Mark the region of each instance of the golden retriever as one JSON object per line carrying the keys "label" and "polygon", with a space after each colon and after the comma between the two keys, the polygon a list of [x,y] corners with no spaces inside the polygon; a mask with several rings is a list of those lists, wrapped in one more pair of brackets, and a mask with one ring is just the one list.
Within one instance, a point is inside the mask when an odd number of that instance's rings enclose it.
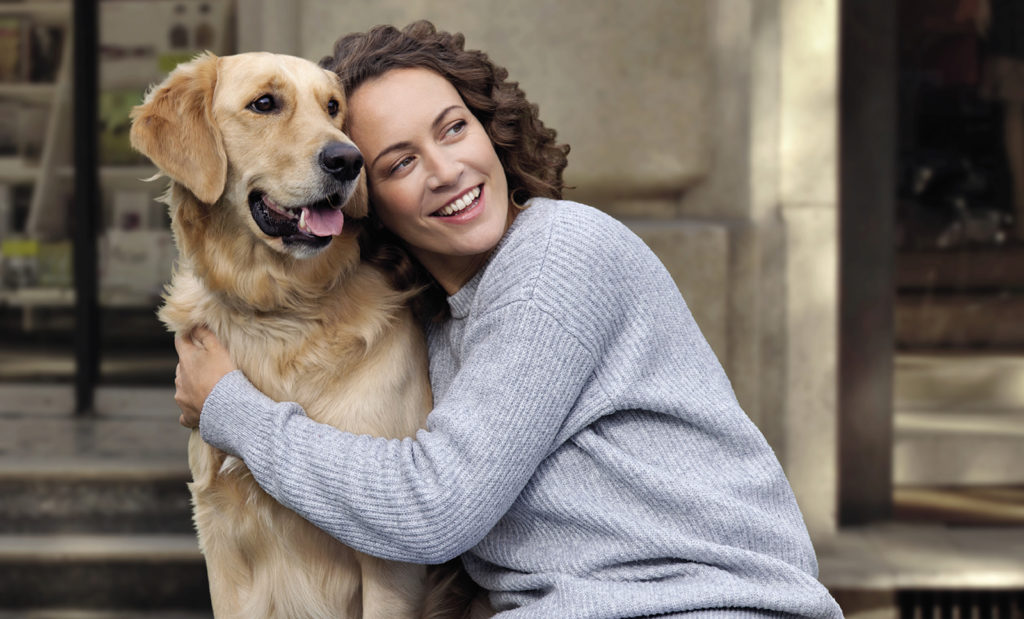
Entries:
{"label": "golden retriever", "polygon": [[[218,57],[207,53],[179,66],[132,111],[131,145],[151,159],[172,182],[165,196],[180,257],[158,316],[174,333],[187,334],[197,325],[207,324],[228,348],[234,362],[254,385],[274,400],[299,402],[312,419],[353,433],[395,438],[412,436],[423,424],[432,404],[423,334],[406,306],[406,294],[393,289],[384,273],[360,260],[358,221],[368,210],[361,155],[342,130],[346,102],[337,76],[307,60],[267,52]],[[433,586],[424,566],[381,560],[349,549],[274,500],[259,487],[242,462],[208,445],[193,430],[188,447],[195,524],[208,571],[215,616],[300,618],[457,616],[465,606],[452,577],[438,571]]]}

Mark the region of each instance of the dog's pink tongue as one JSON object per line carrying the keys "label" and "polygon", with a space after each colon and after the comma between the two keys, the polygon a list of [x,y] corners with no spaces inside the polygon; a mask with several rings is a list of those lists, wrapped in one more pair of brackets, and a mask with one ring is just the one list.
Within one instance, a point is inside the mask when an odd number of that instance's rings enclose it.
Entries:
{"label": "dog's pink tongue", "polygon": [[303,207],[306,224],[312,233],[317,236],[335,236],[341,233],[344,225],[344,216],[342,212],[334,209],[321,208],[317,209],[311,209],[307,207]]}

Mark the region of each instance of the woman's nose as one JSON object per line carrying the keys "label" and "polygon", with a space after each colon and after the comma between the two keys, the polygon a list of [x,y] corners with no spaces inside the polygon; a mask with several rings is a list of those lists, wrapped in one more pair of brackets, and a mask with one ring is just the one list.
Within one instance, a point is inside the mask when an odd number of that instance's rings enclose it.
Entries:
{"label": "woman's nose", "polygon": [[464,164],[451,154],[442,150],[438,150],[430,155],[429,159],[430,171],[427,181],[429,189],[434,190],[451,186],[457,184],[464,169]]}

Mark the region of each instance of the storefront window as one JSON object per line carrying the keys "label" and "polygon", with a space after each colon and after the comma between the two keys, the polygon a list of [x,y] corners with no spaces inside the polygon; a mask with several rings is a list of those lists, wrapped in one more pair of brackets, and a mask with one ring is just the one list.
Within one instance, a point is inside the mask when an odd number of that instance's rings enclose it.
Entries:
{"label": "storefront window", "polygon": [[899,106],[899,196],[897,212],[895,430],[894,477],[896,517],[978,524],[1024,521],[1024,320],[1024,130],[1024,5],[1016,0],[904,0],[901,4]]}

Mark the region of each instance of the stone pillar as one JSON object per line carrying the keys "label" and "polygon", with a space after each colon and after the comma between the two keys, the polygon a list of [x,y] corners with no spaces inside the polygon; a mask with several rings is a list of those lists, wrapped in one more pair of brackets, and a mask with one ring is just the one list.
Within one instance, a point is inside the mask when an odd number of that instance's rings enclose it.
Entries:
{"label": "stone pillar", "polygon": [[838,6],[834,0],[782,0],[780,14],[780,204],[786,240],[785,293],[786,316],[786,404],[783,460],[812,534],[822,537],[836,531],[838,453],[837,442],[838,280],[838,157]]}

